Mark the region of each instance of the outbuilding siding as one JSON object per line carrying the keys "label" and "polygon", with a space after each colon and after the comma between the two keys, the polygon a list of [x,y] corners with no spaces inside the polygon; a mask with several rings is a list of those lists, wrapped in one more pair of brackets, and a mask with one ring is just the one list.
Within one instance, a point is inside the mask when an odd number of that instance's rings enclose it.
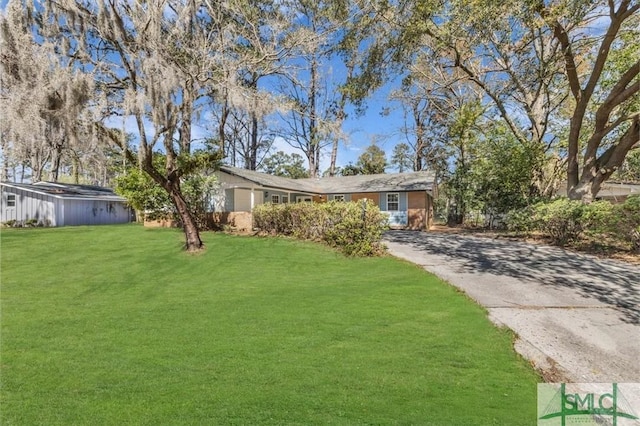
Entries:
{"label": "outbuilding siding", "polygon": [[125,206],[121,203],[95,200],[64,200],[64,213],[62,217],[65,226],[86,225],[99,225],[121,223],[127,223],[129,220],[129,213]]}
{"label": "outbuilding siding", "polygon": [[[35,219],[43,224],[50,226],[57,226],[56,215],[56,199],[47,195],[35,193],[30,193],[27,191],[15,188],[2,188],[2,205],[1,210],[2,216],[0,220],[3,223],[11,220],[22,221],[27,221],[31,219]],[[8,201],[9,195],[15,195],[15,207],[8,207]]]}
{"label": "outbuilding siding", "polygon": [[[22,184],[2,183],[2,193],[0,211],[0,222],[3,223],[13,220],[24,223],[31,220],[36,220],[39,225],[50,226],[95,225],[125,223],[129,222],[131,218],[131,212],[124,199],[117,196],[107,189],[95,187],[84,187],[80,185],[70,185],[46,183],[41,183],[32,185]],[[9,206],[9,195],[15,195],[15,206]],[[85,188],[93,194],[99,195],[87,196],[82,192]]]}

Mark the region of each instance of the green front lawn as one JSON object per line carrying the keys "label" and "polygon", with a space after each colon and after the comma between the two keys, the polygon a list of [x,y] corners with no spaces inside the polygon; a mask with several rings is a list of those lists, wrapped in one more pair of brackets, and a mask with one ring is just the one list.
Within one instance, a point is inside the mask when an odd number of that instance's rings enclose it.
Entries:
{"label": "green front lawn", "polygon": [[0,422],[4,425],[159,424],[440,424],[445,425],[536,424],[536,373],[512,351],[512,334],[492,326],[483,310],[463,295],[417,267],[391,258],[349,259],[320,245],[273,238],[238,237],[208,233],[203,236],[208,250],[195,256],[180,251],[183,236],[178,231],[130,225],[1,231],[2,327],[1,343],[2,391]]}

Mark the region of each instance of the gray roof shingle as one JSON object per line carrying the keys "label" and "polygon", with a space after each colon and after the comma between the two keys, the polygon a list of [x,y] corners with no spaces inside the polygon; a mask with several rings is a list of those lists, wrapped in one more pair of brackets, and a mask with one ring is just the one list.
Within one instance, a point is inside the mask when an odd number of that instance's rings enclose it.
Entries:
{"label": "gray roof shingle", "polygon": [[330,177],[315,179],[291,179],[229,166],[222,166],[220,171],[246,179],[254,183],[265,187],[320,194],[329,194],[375,192],[408,191],[429,191],[433,189],[436,176],[431,172],[423,171],[419,172],[388,174],[365,175]]}
{"label": "gray roof shingle", "polygon": [[41,194],[52,196],[57,198],[70,199],[100,200],[109,201],[125,202],[126,199],[115,194],[111,189],[97,186],[88,185],[66,184],[50,182],[40,182],[33,184],[26,184],[2,182],[3,186],[11,187]]}
{"label": "gray roof shingle", "polygon": [[260,186],[277,189],[286,189],[292,191],[307,193],[316,193],[317,189],[313,184],[313,180],[309,179],[291,179],[245,169],[228,166],[221,166],[220,171],[245,179],[254,183]]}

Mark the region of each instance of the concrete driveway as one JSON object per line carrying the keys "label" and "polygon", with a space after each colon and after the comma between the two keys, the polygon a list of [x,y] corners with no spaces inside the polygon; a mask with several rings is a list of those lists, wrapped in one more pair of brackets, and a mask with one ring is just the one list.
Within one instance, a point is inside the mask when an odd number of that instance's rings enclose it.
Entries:
{"label": "concrete driveway", "polygon": [[459,288],[488,310],[490,319],[497,324],[507,326],[517,334],[515,349],[541,370],[548,381],[594,382],[605,383],[640,382],[640,267],[567,251],[558,248],[509,240],[432,232],[392,231],[385,234],[384,241],[392,255],[417,264]]}

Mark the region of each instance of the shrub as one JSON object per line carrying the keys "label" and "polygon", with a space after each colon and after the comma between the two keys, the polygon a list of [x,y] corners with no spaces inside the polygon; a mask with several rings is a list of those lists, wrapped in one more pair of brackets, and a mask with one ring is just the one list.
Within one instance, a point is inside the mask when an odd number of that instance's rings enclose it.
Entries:
{"label": "shrub", "polygon": [[18,228],[47,227],[51,226],[51,221],[48,219],[41,221],[40,220],[33,218],[25,220],[18,220],[12,219],[5,222],[0,225],[3,227]]}
{"label": "shrub", "polygon": [[571,242],[578,240],[584,229],[582,221],[582,216],[585,205],[581,201],[570,200],[565,198],[561,198],[548,203],[539,203],[534,206],[534,212],[535,220],[539,225],[540,230],[551,238],[553,244],[563,246]]}
{"label": "shrub", "polygon": [[254,226],[266,233],[285,235],[291,235],[293,231],[292,229],[291,216],[290,210],[293,205],[289,204],[277,204],[265,203],[254,208],[253,215]]}
{"label": "shrub", "polygon": [[590,236],[599,239],[608,237],[630,246],[633,251],[640,252],[640,196],[632,196],[627,198],[624,204],[613,204],[607,201],[598,201],[584,206],[583,219],[584,226]]}
{"label": "shrub", "polygon": [[25,221],[25,227],[34,227],[38,226],[38,219],[33,218]]}
{"label": "shrub", "polygon": [[530,234],[531,232],[539,230],[539,224],[535,215],[535,209],[531,206],[523,209],[510,211],[506,216],[505,223],[507,230],[520,234]]}
{"label": "shrub", "polygon": [[574,201],[563,198],[548,202],[541,202],[520,210],[510,212],[507,216],[506,222],[507,228],[511,231],[522,233],[529,233],[535,231],[539,231],[551,238],[553,244],[563,246],[570,242],[576,241],[581,235],[584,229],[583,222],[583,213],[585,206],[579,201]]}
{"label": "shrub", "polygon": [[270,234],[289,235],[299,239],[315,241],[323,241],[333,247],[337,247],[349,256],[369,256],[376,255],[382,252],[382,247],[380,241],[382,233],[386,228],[387,218],[372,201],[352,202],[348,203],[336,201],[320,204],[315,203],[275,204],[268,203],[257,206],[253,211],[255,226],[262,231]]}
{"label": "shrub", "polygon": [[579,201],[573,201],[566,199],[560,199],[545,203],[539,203],[527,208],[510,212],[507,216],[507,228],[511,231],[525,234],[534,231],[538,231],[550,237],[553,244],[562,245],[575,241],[585,234],[596,240],[609,240],[630,246],[633,251],[640,252],[640,196],[631,196],[622,204],[615,205],[607,201],[597,201],[590,204],[583,204]]}
{"label": "shrub", "polygon": [[627,198],[624,204],[619,206],[619,224],[616,228],[621,238],[627,241],[631,244],[632,250],[640,253],[640,195],[635,195]]}
{"label": "shrub", "polygon": [[334,224],[335,219],[331,218],[327,210],[326,206],[313,203],[299,203],[297,204],[291,204],[289,208],[290,212],[288,220],[287,228],[290,228],[292,235],[296,238],[306,240],[319,241],[324,239],[325,231]]}
{"label": "shrub", "polygon": [[583,227],[587,233],[597,238],[607,235],[608,236],[616,233],[620,222],[619,207],[607,201],[596,201],[583,207],[582,217]]}
{"label": "shrub", "polygon": [[335,223],[329,223],[324,234],[324,240],[330,245],[341,248],[346,255],[353,256],[368,256],[380,254],[383,250],[380,242],[383,232],[387,227],[387,218],[372,201],[355,203],[344,203],[338,202],[326,204],[326,209]]}

